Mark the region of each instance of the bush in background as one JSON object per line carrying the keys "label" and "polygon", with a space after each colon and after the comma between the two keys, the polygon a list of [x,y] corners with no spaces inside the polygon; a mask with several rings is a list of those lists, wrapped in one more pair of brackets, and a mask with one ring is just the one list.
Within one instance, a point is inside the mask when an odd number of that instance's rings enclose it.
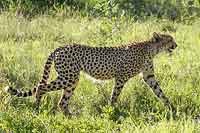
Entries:
{"label": "bush in background", "polygon": [[84,16],[104,17],[110,17],[110,18],[118,16],[131,16],[136,19],[145,18],[149,16],[154,16],[158,18],[166,18],[170,19],[174,21],[176,20],[180,21],[185,20],[192,19],[200,16],[200,0],[162,0],[164,1],[156,0],[119,0],[121,1],[113,0],[4,0],[0,1],[0,5],[1,11],[9,10],[10,11],[16,12],[17,15],[32,16],[39,14],[48,13],[53,13],[62,12],[62,16],[70,13],[68,12],[74,12],[78,11]]}

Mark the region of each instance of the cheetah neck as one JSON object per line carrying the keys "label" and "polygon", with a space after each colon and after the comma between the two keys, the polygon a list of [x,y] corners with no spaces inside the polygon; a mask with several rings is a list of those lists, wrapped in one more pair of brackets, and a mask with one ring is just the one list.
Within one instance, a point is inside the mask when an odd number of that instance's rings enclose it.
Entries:
{"label": "cheetah neck", "polygon": [[149,46],[150,48],[149,49],[152,54],[153,52],[153,56],[155,56],[160,53],[164,51],[165,51],[165,49],[164,45],[161,44],[161,42],[152,42]]}
{"label": "cheetah neck", "polygon": [[153,57],[160,53],[164,51],[165,49],[164,45],[161,44],[161,42],[157,42],[151,39],[150,40],[141,42],[133,42],[127,46],[127,48],[136,49],[136,48],[138,49],[142,49],[148,53]]}

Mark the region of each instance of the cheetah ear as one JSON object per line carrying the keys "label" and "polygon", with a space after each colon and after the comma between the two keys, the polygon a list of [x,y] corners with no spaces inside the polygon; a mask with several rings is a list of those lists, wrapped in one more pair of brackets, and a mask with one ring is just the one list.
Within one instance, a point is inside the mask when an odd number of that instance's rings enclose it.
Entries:
{"label": "cheetah ear", "polygon": [[157,39],[161,37],[160,36],[159,33],[154,32],[153,35],[153,37]]}
{"label": "cheetah ear", "polygon": [[154,32],[153,35],[153,40],[155,41],[159,41],[160,37],[159,33]]}

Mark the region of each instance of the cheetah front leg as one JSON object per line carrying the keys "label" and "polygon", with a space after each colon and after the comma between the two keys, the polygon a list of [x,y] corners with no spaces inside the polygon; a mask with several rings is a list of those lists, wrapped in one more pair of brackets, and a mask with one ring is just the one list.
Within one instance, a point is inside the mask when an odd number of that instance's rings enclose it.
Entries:
{"label": "cheetah front leg", "polygon": [[112,93],[110,100],[110,104],[113,105],[117,102],[117,99],[121,92],[127,80],[126,80],[122,77],[118,78],[115,79],[115,84],[113,88]]}
{"label": "cheetah front leg", "polygon": [[156,96],[160,99],[161,99],[162,102],[171,110],[172,110],[173,113],[176,114],[176,110],[174,106],[170,103],[169,99],[165,96],[163,92],[155,78],[154,74],[153,73],[143,72],[143,78],[145,82],[153,91]]}

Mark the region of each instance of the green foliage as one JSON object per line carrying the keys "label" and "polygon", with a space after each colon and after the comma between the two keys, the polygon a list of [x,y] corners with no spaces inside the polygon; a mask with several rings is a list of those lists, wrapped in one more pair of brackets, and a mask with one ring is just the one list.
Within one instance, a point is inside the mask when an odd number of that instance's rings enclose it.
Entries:
{"label": "green foliage", "polygon": [[[23,17],[17,17],[11,13],[3,12],[0,16],[0,113],[0,131],[29,132],[118,132],[165,132],[200,132],[199,120],[200,108],[200,76],[200,64],[199,60],[200,52],[199,53],[200,45],[200,23],[197,17],[190,25],[163,20],[152,17],[145,21],[135,21],[133,18],[124,16],[108,18],[92,18],[91,16],[83,17],[78,13],[71,17],[41,15],[31,19],[27,19]],[[108,101],[110,96],[113,80],[103,84],[96,84],[89,80],[85,74],[81,73],[80,81],[69,104],[71,109],[75,114],[71,117],[65,117],[56,105],[59,100],[61,93],[60,91],[46,94],[43,98],[39,113],[36,112],[34,106],[34,98],[18,98],[9,96],[3,89],[7,85],[11,84],[16,87],[25,90],[29,90],[38,83],[42,73],[44,64],[49,53],[57,47],[74,42],[92,46],[115,46],[128,43],[129,42],[149,39],[154,31],[161,32],[166,32],[171,34],[175,37],[178,47],[170,58],[167,54],[160,54],[155,60],[155,71],[156,77],[159,81],[163,90],[177,108],[178,112],[176,120],[167,120],[169,112],[166,108],[155,96],[150,89],[142,81],[138,76],[130,80],[126,85],[115,108],[108,105]],[[54,80],[56,76],[53,69],[50,80]]]}
{"label": "green foliage", "polygon": [[14,12],[19,15],[22,15],[28,17],[32,17],[39,14],[44,14],[51,13],[63,15],[72,15],[76,12],[78,12],[85,16],[104,17],[109,17],[110,19],[113,17],[128,16],[133,16],[136,20],[145,18],[150,16],[154,16],[158,18],[167,18],[174,21],[188,21],[192,20],[196,17],[199,17],[200,11],[200,4],[198,0],[162,0],[164,1],[156,0],[119,0],[121,1],[113,0],[55,0],[4,0],[0,2],[0,6],[1,10],[8,10]]}

